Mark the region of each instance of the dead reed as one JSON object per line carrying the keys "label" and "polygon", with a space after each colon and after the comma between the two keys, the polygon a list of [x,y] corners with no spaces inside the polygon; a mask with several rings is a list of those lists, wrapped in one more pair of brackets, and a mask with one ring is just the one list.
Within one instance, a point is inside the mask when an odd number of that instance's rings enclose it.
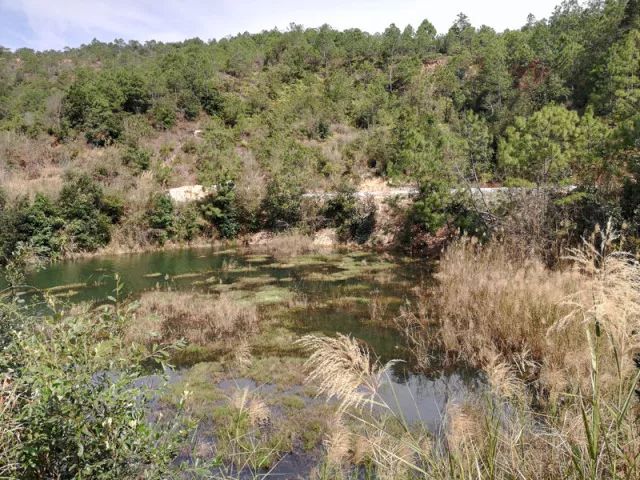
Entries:
{"label": "dead reed", "polygon": [[142,295],[136,321],[131,324],[128,333],[129,340],[147,344],[162,341],[170,341],[184,338],[190,343],[202,345],[217,340],[242,337],[257,331],[259,320],[256,306],[248,303],[242,303],[223,293],[218,298],[201,294],[184,292],[159,292],[153,291]]}
{"label": "dead reed", "polygon": [[[436,335],[443,347],[485,370],[488,388],[484,395],[446,404],[443,438],[408,425],[390,409],[375,399],[385,368],[373,362],[366,349],[349,337],[326,338],[306,337],[302,343],[313,352],[307,366],[310,370],[309,380],[319,385],[319,392],[339,401],[342,414],[349,416],[358,458],[364,455],[374,464],[376,478],[483,479],[587,479],[640,478],[640,410],[636,393],[640,374],[633,360],[640,350],[640,266],[633,259],[612,249],[616,235],[609,226],[566,258],[571,264],[562,270],[550,271],[537,261],[515,257],[501,245],[480,246],[466,240],[451,247],[442,260],[435,294],[423,297],[431,305],[415,313],[405,324],[430,321],[433,314],[443,323]],[[330,478],[348,478],[348,473],[335,474]],[[414,337],[429,331],[413,329]]]}

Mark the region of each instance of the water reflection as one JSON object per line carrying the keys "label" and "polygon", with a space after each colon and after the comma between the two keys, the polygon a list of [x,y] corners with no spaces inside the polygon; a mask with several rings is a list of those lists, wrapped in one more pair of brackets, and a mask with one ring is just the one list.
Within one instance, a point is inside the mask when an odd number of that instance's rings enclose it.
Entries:
{"label": "water reflection", "polygon": [[[415,372],[403,340],[390,321],[403,304],[413,301],[411,287],[430,280],[428,266],[399,257],[369,253],[339,253],[327,255],[311,255],[279,262],[272,257],[233,250],[193,249],[96,258],[60,263],[28,276],[27,283],[41,289],[47,289],[61,300],[70,302],[103,301],[114,292],[116,272],[124,284],[122,294],[134,296],[151,289],[196,291],[216,295],[223,291],[237,293],[239,298],[250,301],[266,297],[265,292],[287,292],[304,301],[295,306],[279,306],[269,302],[259,305],[266,314],[275,312],[285,325],[299,335],[315,332],[332,335],[338,332],[352,335],[366,342],[381,362],[402,359],[390,372],[390,383],[383,388],[382,397],[395,413],[403,416],[408,423],[421,422],[434,433],[440,428],[448,402],[457,401],[474,394],[481,386],[476,373],[459,368],[452,371],[440,369],[428,375]],[[371,319],[371,306],[374,296],[384,306],[381,318]]]}

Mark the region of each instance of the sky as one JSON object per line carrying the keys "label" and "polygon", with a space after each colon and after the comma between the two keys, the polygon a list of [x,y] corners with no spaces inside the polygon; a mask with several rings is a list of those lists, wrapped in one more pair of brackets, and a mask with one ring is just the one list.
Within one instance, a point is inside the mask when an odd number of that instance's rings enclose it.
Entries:
{"label": "sky", "polygon": [[217,39],[243,32],[255,33],[276,27],[284,31],[291,22],[308,27],[317,27],[326,23],[337,29],[358,28],[370,32],[381,32],[392,22],[402,29],[408,24],[417,27],[424,18],[430,19],[440,33],[446,32],[460,12],[466,13],[474,26],[488,25],[499,31],[518,28],[526,23],[527,16],[530,12],[538,19],[547,18],[561,0],[355,0],[349,1],[256,0],[0,0],[0,45],[13,49],[25,47],[41,50],[76,47],[95,38],[107,42],[119,38],[126,40],[178,41],[198,37],[204,40]]}

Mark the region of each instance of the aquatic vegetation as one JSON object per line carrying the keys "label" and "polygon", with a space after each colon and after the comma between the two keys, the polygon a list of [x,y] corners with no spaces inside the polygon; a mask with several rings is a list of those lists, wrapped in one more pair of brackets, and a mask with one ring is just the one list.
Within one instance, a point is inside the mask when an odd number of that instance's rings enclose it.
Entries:
{"label": "aquatic vegetation", "polygon": [[184,279],[195,278],[200,277],[212,272],[188,272],[186,273],[171,275],[170,279],[174,280]]}
{"label": "aquatic vegetation", "polygon": [[254,305],[235,302],[228,294],[222,294],[217,298],[200,294],[181,292],[168,292],[154,291],[143,294],[140,299],[140,307],[137,313],[138,320],[130,325],[127,335],[129,339],[145,344],[152,344],[157,342],[184,338],[191,343],[202,345],[221,339],[247,335],[257,331],[259,320],[257,311]]}
{"label": "aquatic vegetation", "polygon": [[270,255],[262,254],[252,254],[244,257],[244,261],[251,263],[263,263],[268,262],[273,259]]}
{"label": "aquatic vegetation", "polygon": [[257,276],[245,276],[238,280],[233,283],[234,288],[242,289],[274,283],[278,281],[278,278],[268,275],[261,275]]}
{"label": "aquatic vegetation", "polygon": [[145,278],[158,278],[163,276],[163,273],[159,272],[155,272],[151,273],[145,274],[142,276]]}
{"label": "aquatic vegetation", "polygon": [[45,292],[53,294],[70,290],[75,290],[86,287],[88,285],[85,283],[81,283],[77,282],[75,283],[65,284],[47,288]]}
{"label": "aquatic vegetation", "polygon": [[286,302],[294,298],[295,296],[295,292],[288,288],[273,286],[264,286],[254,291],[251,297],[253,302],[260,305],[269,304],[274,304]]}
{"label": "aquatic vegetation", "polygon": [[68,290],[62,291],[52,294],[53,297],[58,298],[68,298],[76,296],[79,292],[80,291],[76,290],[70,289],[72,290]]}
{"label": "aquatic vegetation", "polygon": [[304,359],[300,357],[286,356],[271,356],[267,354],[254,359],[248,367],[238,369],[238,376],[251,379],[260,385],[272,385],[281,390],[286,390],[297,385],[302,385],[306,376],[303,367]]}

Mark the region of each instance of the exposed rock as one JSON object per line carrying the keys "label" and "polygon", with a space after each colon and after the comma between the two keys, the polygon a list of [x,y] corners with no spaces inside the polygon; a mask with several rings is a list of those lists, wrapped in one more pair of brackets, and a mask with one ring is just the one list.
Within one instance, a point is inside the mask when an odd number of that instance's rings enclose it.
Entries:
{"label": "exposed rock", "polygon": [[186,186],[178,187],[169,189],[168,193],[172,200],[177,203],[183,203],[195,201],[202,199],[215,190],[214,188],[208,188],[201,185],[188,185]]}

